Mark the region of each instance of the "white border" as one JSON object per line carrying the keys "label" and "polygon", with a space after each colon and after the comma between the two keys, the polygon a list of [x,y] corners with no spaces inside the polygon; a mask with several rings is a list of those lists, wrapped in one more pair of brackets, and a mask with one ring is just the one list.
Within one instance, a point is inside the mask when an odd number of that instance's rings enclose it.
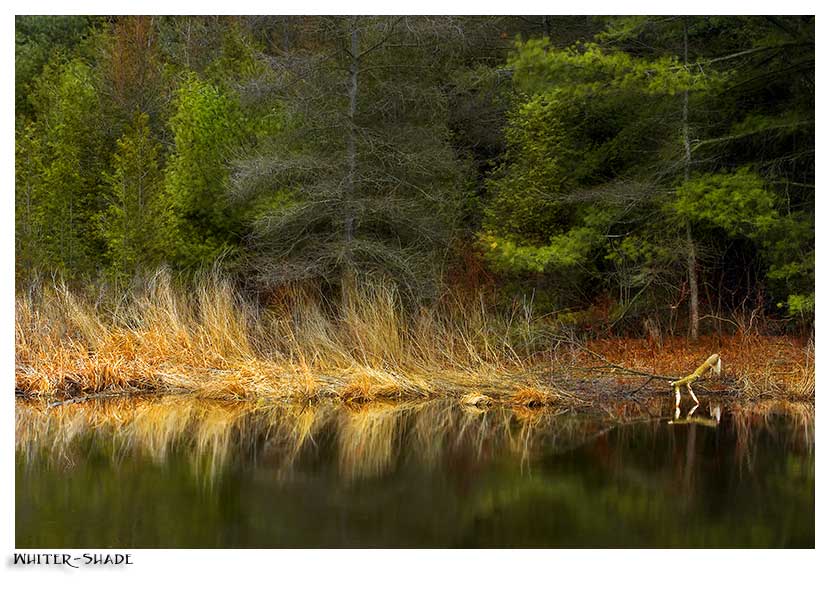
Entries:
{"label": "white border", "polygon": [[[244,588],[281,592],[426,592],[528,592],[539,591],[592,592],[657,591],[684,592],[777,592],[812,591],[827,583],[827,565],[819,565],[817,551],[701,550],[686,551],[584,550],[132,550],[135,565],[126,569],[75,570],[46,567],[38,569],[8,567],[14,547],[14,407],[11,392],[13,383],[14,175],[14,59],[13,54],[14,14],[564,14],[817,14],[817,106],[826,98],[826,32],[830,34],[818,2],[717,2],[673,3],[652,1],[555,3],[551,2],[454,2],[427,0],[406,6],[377,1],[300,3],[250,2],[210,2],[189,3],[151,0],[138,3],[116,2],[14,2],[8,9],[2,28],[4,40],[2,58],[7,102],[2,117],[4,150],[1,257],[4,284],[0,306],[2,329],[2,382],[9,390],[0,420],[4,447],[0,448],[0,490],[2,542],[0,549],[3,590],[9,592],[51,591],[60,593],[109,591],[146,593],[150,587],[160,587],[165,592],[239,591]],[[817,276],[818,394],[823,394],[825,359],[823,343],[828,331],[825,301],[827,276],[828,206],[822,194],[817,199]],[[825,550],[827,516],[821,503],[826,484],[819,429],[816,447],[816,547]],[[817,119],[818,188],[825,188],[825,118],[820,110]]]}

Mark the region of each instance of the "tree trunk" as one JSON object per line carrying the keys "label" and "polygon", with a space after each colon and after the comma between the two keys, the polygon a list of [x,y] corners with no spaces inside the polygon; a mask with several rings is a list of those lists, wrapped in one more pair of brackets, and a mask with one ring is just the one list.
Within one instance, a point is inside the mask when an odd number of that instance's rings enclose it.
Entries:
{"label": "tree trunk", "polygon": [[[690,320],[689,318],[690,333],[692,340],[697,340],[699,335],[699,294],[697,274],[697,268],[696,247],[690,223],[687,219],[686,224],[687,258],[687,272],[689,280],[690,295],[689,310]],[[683,170],[684,174],[684,182],[688,182],[690,177],[691,161],[691,150],[689,130],[689,92],[687,88],[683,94],[682,133],[684,148]],[[684,66],[688,68],[688,27],[684,18]]]}
{"label": "tree trunk", "polygon": [[357,18],[352,20],[351,33],[348,93],[349,103],[347,118],[348,124],[346,143],[347,176],[344,200],[344,239],[346,243],[346,257],[348,262],[350,258],[351,243],[354,237],[354,210],[356,169],[357,165],[356,132],[355,117],[357,104],[359,58],[359,38],[357,26]]}

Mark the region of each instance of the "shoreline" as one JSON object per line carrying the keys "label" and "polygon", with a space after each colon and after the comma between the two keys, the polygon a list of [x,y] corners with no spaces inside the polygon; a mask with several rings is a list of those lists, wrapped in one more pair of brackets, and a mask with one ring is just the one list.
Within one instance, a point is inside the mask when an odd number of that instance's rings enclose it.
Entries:
{"label": "shoreline", "polygon": [[302,402],[330,398],[363,404],[377,399],[400,400],[453,396],[463,402],[485,402],[532,407],[562,404],[580,405],[611,397],[625,398],[644,391],[672,393],[665,377],[681,377],[695,368],[714,348],[721,352],[725,369],[723,377],[704,377],[694,386],[702,392],[747,399],[776,398],[814,402],[814,360],[796,337],[783,336],[743,338],[708,336],[692,345],[678,338],[659,351],[646,340],[615,338],[589,342],[584,350],[563,355],[553,351],[535,356],[524,368],[507,369],[484,366],[478,369],[388,369],[365,366],[322,370],[259,359],[226,362],[224,368],[185,366],[160,362],[153,370],[141,360],[120,360],[120,367],[101,360],[103,354],[93,353],[76,360],[76,367],[47,370],[18,364],[16,371],[16,393],[17,399],[46,398],[55,403],[114,395],[188,393],[204,398],[236,400],[291,397]]}
{"label": "shoreline", "polygon": [[225,278],[210,277],[194,285],[176,286],[168,275],[160,274],[151,283],[121,298],[95,299],[72,293],[64,287],[42,287],[37,293],[16,297],[15,356],[15,394],[67,400],[103,393],[187,392],[210,398],[250,399],[291,397],[301,402],[334,396],[349,403],[437,394],[482,402],[489,399],[530,407],[583,403],[597,393],[616,393],[664,386],[669,393],[668,378],[684,378],[715,352],[723,363],[723,376],[705,380],[710,390],[731,391],[747,398],[782,397],[814,401],[815,387],[814,341],[791,336],[709,335],[692,342],[681,337],[574,339],[569,328],[526,309],[506,312],[474,295],[451,292],[428,307],[406,307],[394,286],[382,283],[357,285],[335,304],[316,291],[294,286],[266,306],[247,301]]}

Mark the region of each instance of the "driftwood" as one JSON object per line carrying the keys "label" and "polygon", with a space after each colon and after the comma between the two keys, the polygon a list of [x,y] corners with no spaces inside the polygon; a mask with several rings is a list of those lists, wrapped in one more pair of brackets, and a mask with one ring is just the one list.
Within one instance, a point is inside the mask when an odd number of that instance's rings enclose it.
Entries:
{"label": "driftwood", "polygon": [[691,374],[670,383],[673,387],[686,386],[697,380],[710,369],[720,376],[721,370],[721,362],[719,354],[713,354]]}
{"label": "driftwood", "polygon": [[612,362],[602,355],[575,341],[561,337],[557,337],[561,342],[565,342],[574,346],[603,362],[603,365],[592,367],[588,371],[604,370],[608,369],[629,375],[647,378],[645,382],[628,394],[629,398],[643,389],[654,380],[667,380],[674,389],[676,400],[676,407],[679,407],[680,399],[680,387],[685,386],[696,403],[700,404],[692,388],[692,383],[698,381],[703,382],[702,376],[711,370],[719,376],[722,368],[719,354],[713,354],[691,374],[677,379],[673,377],[662,375],[625,367]]}
{"label": "driftwood", "polygon": [[685,386],[696,403],[699,404],[699,401],[692,388],[692,383],[700,379],[701,376],[711,370],[719,376],[721,372],[721,360],[719,354],[713,354],[691,374],[670,383],[674,390],[676,401],[676,407],[679,407],[681,396],[680,387]]}

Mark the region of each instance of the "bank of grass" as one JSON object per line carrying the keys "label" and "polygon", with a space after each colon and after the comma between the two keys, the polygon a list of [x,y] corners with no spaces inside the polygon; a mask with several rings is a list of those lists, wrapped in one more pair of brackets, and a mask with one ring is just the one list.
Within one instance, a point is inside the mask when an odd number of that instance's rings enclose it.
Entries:
{"label": "bank of grass", "polygon": [[98,303],[61,287],[43,286],[16,299],[16,390],[23,395],[71,398],[84,394],[107,392],[189,392],[206,397],[246,399],[338,397],[349,402],[412,396],[465,394],[473,390],[525,399],[531,390],[542,402],[568,398],[543,380],[535,363],[534,350],[540,347],[530,315],[495,316],[478,300],[449,296],[430,308],[404,307],[394,288],[382,283],[360,283],[333,306],[317,291],[295,287],[273,296],[267,305],[256,305],[242,298],[225,279],[213,276],[186,287],[179,287],[163,272],[125,299]]}
{"label": "bank of grass", "polygon": [[[636,370],[676,377],[687,374],[714,351],[721,354],[727,374],[715,387],[748,397],[783,397],[812,400],[814,396],[814,361],[811,347],[797,338],[749,336],[707,337],[694,344],[678,337],[661,343],[619,338],[582,343],[559,340],[563,331],[536,317],[524,306],[502,315],[470,294],[449,294],[429,307],[404,306],[393,286],[382,283],[359,282],[334,304],[312,288],[287,288],[260,305],[243,298],[224,278],[206,275],[200,282],[179,284],[162,272],[121,299],[83,297],[61,286],[47,285],[34,288],[16,299],[16,392],[22,396],[76,399],[91,394],[110,393],[187,392],[201,397],[240,400],[287,399],[305,403],[330,396],[350,403],[457,395],[464,403],[485,407],[498,402],[531,408],[555,405],[581,406],[595,394],[625,395],[644,379],[602,366],[608,361]],[[587,379],[589,394],[578,394],[579,379]],[[648,387],[665,388],[657,379]]]}

